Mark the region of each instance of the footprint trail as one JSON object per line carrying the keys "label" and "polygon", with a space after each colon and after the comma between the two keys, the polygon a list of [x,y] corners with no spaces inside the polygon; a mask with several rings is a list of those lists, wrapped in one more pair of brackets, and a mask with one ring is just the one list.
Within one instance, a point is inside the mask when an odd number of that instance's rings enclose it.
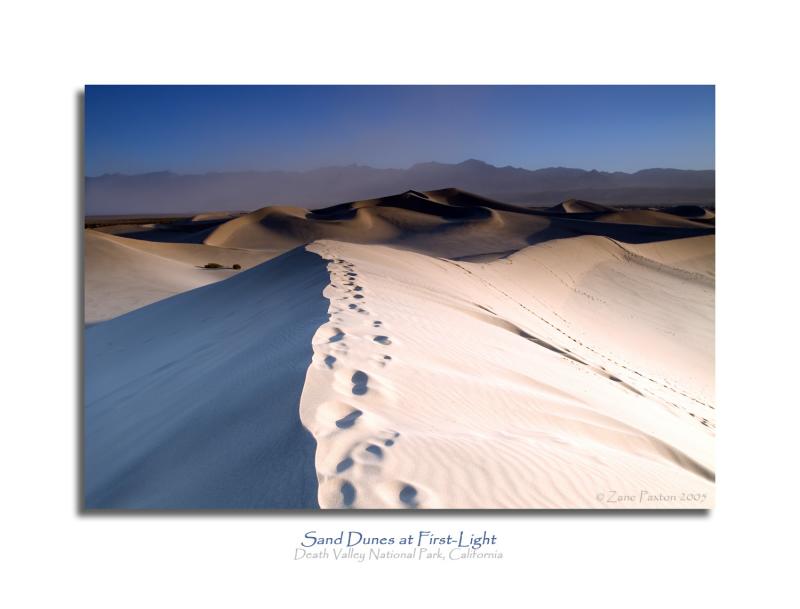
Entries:
{"label": "footprint trail", "polygon": [[309,424],[318,440],[316,462],[319,481],[319,501],[322,508],[417,508],[423,505],[422,496],[414,486],[391,477],[386,470],[394,461],[401,435],[398,431],[387,427],[387,422],[380,413],[385,411],[385,404],[392,404],[391,369],[394,360],[390,352],[393,342],[389,325],[370,308],[370,286],[354,263],[332,255],[328,252],[321,252],[329,261],[330,283],[325,292],[330,301],[330,322],[318,330],[326,337],[314,345],[318,366],[313,372],[322,379],[321,386],[335,389],[336,399],[330,399],[329,393],[308,407],[314,413]]}

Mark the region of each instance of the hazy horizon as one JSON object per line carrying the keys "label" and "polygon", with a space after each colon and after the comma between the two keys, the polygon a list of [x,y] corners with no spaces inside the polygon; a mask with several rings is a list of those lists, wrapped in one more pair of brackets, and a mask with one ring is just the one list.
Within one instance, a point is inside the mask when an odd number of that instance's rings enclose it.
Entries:
{"label": "hazy horizon", "polygon": [[406,167],[379,167],[365,163],[349,163],[345,165],[322,165],[305,169],[283,169],[276,167],[269,167],[261,169],[229,169],[225,170],[211,169],[204,171],[176,171],[172,169],[157,169],[132,173],[119,171],[90,175],[86,174],[84,178],[101,178],[105,176],[138,176],[152,174],[163,174],[168,173],[181,176],[196,176],[220,174],[255,173],[305,173],[327,169],[359,168],[392,171],[407,171],[421,165],[461,165],[471,162],[476,162],[500,169],[520,169],[533,172],[551,169],[564,169],[591,172],[606,173],[618,173],[635,174],[643,171],[658,170],[701,171],[716,171],[714,167],[699,167],[695,168],[677,167],[642,167],[628,171],[605,169],[599,169],[595,167],[573,167],[561,165],[544,165],[540,167],[523,167],[512,165],[501,166],[478,159],[471,159],[449,163],[442,161],[419,161]]}
{"label": "hazy horizon", "polygon": [[300,172],[268,172],[181,174],[160,172],[141,174],[112,174],[85,178],[87,214],[101,214],[138,211],[149,213],[254,209],[270,205],[291,205],[317,208],[345,202],[394,195],[408,190],[429,191],[445,188],[456,188],[510,203],[555,204],[570,198],[589,199],[596,202],[624,205],[696,203],[707,204],[714,202],[715,170],[689,170],[652,168],[635,173],[612,173],[571,168],[549,168],[535,171],[509,167],[498,167],[474,159],[457,164],[428,163],[415,165],[408,169],[379,169],[363,166],[344,166]]}
{"label": "hazy horizon", "polygon": [[457,164],[467,159],[479,159],[494,166],[530,169],[557,167],[628,173],[651,168],[714,170],[714,87],[710,85],[428,86],[319,85],[195,86],[86,85],[85,92],[85,176],[170,172],[180,174],[281,171],[302,172],[321,168],[357,165],[380,169],[406,169],[421,163]]}
{"label": "hazy horizon", "polygon": [[450,163],[439,160],[431,160],[419,161],[406,166],[381,167],[362,162],[356,162],[339,165],[323,165],[302,169],[285,169],[273,167],[254,169],[249,168],[220,170],[216,169],[210,169],[203,171],[179,171],[169,168],[154,169],[150,171],[134,172],[109,172],[83,176],[87,178],[100,178],[106,176],[135,176],[151,174],[173,174],[183,176],[195,176],[221,174],[271,173],[275,172],[292,173],[305,173],[328,169],[351,168],[362,168],[366,169],[406,171],[418,166],[429,165],[461,165],[471,162],[476,162],[500,169],[510,168],[534,172],[543,170],[558,169],[577,170],[586,172],[635,174],[643,171],[654,170],[705,171],[715,171],[715,167],[703,167],[691,168],[671,166],[644,166],[637,169],[625,170],[614,170],[595,167],[583,167],[556,165],[546,165],[534,167],[529,167],[509,165],[501,166],[493,164],[478,158],[470,158]]}

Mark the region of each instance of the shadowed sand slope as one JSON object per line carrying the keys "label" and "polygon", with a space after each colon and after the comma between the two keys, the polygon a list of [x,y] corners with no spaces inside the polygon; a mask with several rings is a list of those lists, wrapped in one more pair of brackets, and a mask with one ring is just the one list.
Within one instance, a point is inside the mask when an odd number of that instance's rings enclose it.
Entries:
{"label": "shadowed sand slope", "polygon": [[311,356],[311,337],[327,319],[328,303],[321,294],[328,281],[325,260],[300,248],[217,284],[192,290],[87,329],[85,336],[84,487],[86,508],[308,508],[317,506],[317,480],[314,465],[315,440],[300,423],[297,407]]}

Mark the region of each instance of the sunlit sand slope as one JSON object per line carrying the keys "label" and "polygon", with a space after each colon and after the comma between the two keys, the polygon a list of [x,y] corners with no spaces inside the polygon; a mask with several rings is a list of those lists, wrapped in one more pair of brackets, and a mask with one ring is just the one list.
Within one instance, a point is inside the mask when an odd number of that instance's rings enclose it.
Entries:
{"label": "sunlit sand slope", "polygon": [[[713,237],[693,242],[640,246],[634,251],[603,237],[579,237],[529,247],[507,258],[484,264],[441,259],[383,246],[321,241],[308,248],[329,259],[332,284],[324,292],[331,302],[331,320],[314,335],[314,357],[302,397],[301,419],[317,440],[316,466],[320,481],[319,500],[321,507],[446,508],[707,507],[713,504],[713,438],[715,422],[713,396],[713,289],[708,266],[713,264]],[[620,504],[614,500],[621,496],[634,498]]]}
{"label": "sunlit sand slope", "polygon": [[173,295],[229,277],[238,272],[231,269],[204,269],[199,267],[211,262],[230,267],[237,263],[245,270],[282,252],[268,249],[250,251],[219,248],[198,244],[164,243],[125,238],[94,230],[85,230],[84,237],[85,282],[85,323],[92,324],[107,320]]}

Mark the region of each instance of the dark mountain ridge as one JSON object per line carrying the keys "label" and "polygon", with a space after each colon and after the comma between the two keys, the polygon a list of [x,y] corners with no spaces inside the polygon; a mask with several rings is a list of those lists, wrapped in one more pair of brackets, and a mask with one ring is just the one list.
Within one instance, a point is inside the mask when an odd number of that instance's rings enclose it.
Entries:
{"label": "dark mountain ridge", "polygon": [[715,170],[646,169],[634,173],[614,172],[557,167],[532,170],[508,166],[498,167],[473,159],[456,164],[432,162],[415,164],[408,169],[380,169],[358,165],[327,167],[302,172],[280,171],[185,174],[159,172],[134,175],[112,174],[85,178],[85,214],[90,215],[137,213],[179,213],[255,209],[268,205],[294,205],[315,208],[342,202],[380,197],[387,192],[400,192],[413,189],[423,191],[452,187],[503,199],[522,205],[554,205],[568,198],[585,198],[616,205],[660,205],[681,204],[712,205],[714,201]]}

